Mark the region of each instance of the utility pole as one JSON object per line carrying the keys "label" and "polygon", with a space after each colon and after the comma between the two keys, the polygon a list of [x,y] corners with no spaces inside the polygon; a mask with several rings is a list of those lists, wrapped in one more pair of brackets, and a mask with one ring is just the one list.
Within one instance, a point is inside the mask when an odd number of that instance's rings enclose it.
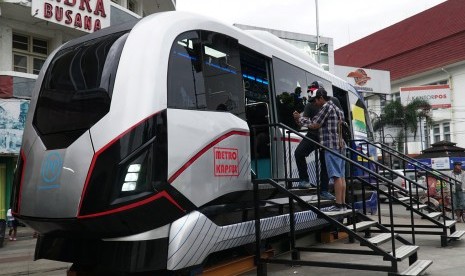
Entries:
{"label": "utility pole", "polygon": [[317,43],[316,47],[317,53],[317,61],[319,65],[320,63],[320,43],[319,26],[319,17],[318,4],[318,0],[315,0],[316,18],[316,31]]}

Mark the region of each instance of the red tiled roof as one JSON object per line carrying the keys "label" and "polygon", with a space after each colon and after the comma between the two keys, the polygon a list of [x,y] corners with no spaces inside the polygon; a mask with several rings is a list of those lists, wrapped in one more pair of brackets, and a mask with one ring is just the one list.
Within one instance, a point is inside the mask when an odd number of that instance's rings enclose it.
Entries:
{"label": "red tiled roof", "polygon": [[465,60],[465,8],[465,0],[449,0],[443,3],[370,35],[336,50],[335,51],[335,64],[340,65],[383,70],[391,71],[391,79],[394,80],[427,71],[460,61]]}

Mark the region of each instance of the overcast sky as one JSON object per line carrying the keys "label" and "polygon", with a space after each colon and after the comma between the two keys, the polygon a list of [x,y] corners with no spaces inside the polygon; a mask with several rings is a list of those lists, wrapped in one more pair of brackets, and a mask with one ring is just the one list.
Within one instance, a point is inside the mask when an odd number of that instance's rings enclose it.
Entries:
{"label": "overcast sky", "polygon": [[[319,28],[320,36],[332,37],[336,49],[427,9],[428,9],[446,0],[318,0],[319,16]],[[188,11],[211,16],[230,24],[236,23],[288,31],[316,35],[316,17],[315,0],[176,0],[176,10]]]}

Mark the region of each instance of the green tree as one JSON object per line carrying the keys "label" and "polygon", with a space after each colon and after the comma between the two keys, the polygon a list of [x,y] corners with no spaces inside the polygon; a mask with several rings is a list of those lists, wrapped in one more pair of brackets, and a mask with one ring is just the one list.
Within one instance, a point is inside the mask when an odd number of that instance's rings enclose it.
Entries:
{"label": "green tree", "polygon": [[407,139],[407,131],[413,133],[414,140],[416,138],[419,123],[422,118],[426,118],[426,125],[431,127],[432,119],[429,113],[431,106],[427,100],[416,98],[405,106],[402,105],[400,101],[394,101],[390,102],[385,106],[383,114],[374,123],[373,127],[375,131],[386,126],[401,127],[397,135],[397,141],[404,141],[404,153],[408,154]]}

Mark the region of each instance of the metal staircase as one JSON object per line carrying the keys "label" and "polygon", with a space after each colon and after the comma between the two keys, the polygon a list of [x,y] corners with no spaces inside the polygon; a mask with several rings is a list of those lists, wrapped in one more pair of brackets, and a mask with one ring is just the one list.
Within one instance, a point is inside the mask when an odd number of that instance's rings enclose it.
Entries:
{"label": "metal staircase", "polygon": [[[375,161],[369,156],[365,156],[368,161],[366,166],[374,168],[381,169],[403,179],[406,184],[404,188],[390,181],[383,183],[389,187],[388,193],[380,189],[379,194],[386,196],[395,203],[406,208],[410,214],[411,224],[401,224],[394,221],[384,225],[394,227],[399,234],[411,234],[413,243],[415,243],[415,234],[432,235],[440,235],[441,245],[443,247],[447,246],[449,242],[460,239],[465,233],[465,231],[457,231],[453,203],[453,199],[451,199],[451,211],[449,215],[445,207],[440,208],[431,201],[440,202],[447,202],[448,198],[448,191],[452,190],[456,180],[450,178],[442,172],[433,169],[383,144],[371,142],[364,140],[361,143],[362,147],[374,147],[381,151],[384,165]],[[404,168],[408,165],[413,168],[413,172],[416,176],[414,181],[405,176],[398,173],[392,169],[392,160],[394,155],[403,162]],[[424,174],[426,179],[433,177],[439,182],[438,200],[433,199],[431,193],[431,187],[418,182],[418,173]],[[356,176],[355,179],[363,184],[362,189],[366,187],[379,188],[380,182],[379,178],[375,179],[367,177]],[[422,217],[422,223],[415,223],[415,217]],[[381,211],[378,214],[378,220],[381,224]],[[396,191],[390,194],[389,191]],[[390,163],[385,161],[390,159]]]}
{"label": "metal staircase", "polygon": [[[269,125],[271,133],[287,133],[287,139],[274,139],[282,142],[282,152],[289,152],[289,154],[281,154],[285,178],[275,178],[253,179],[254,197],[255,232],[256,236],[256,252],[255,259],[258,275],[267,275],[267,263],[313,266],[387,272],[391,275],[418,275],[426,270],[432,262],[431,260],[418,260],[418,247],[394,231],[394,219],[392,211],[392,200],[389,200],[390,218],[390,226],[388,227],[366,215],[366,206],[356,211],[354,199],[348,206],[348,211],[330,212],[323,205],[318,192],[312,202],[309,203],[307,198],[299,196],[293,189],[292,182],[297,180],[292,178],[292,168],[290,139],[292,135],[306,139],[316,144],[318,148],[332,152],[345,160],[352,167],[357,167],[370,177],[384,181],[390,181],[369,168],[331,150],[282,124]],[[261,219],[266,206],[271,202],[278,203],[287,203],[286,207],[289,213],[289,243],[291,255],[291,259],[275,258],[262,258],[261,254],[263,241]],[[314,213],[318,219],[324,220],[333,229],[347,233],[349,239],[354,245],[358,244],[364,248],[330,248],[318,246],[304,247],[296,245],[296,232],[300,231],[295,226],[299,220],[299,215],[301,210],[308,210]],[[332,261],[301,260],[301,252],[321,252],[333,254],[352,254],[373,256],[374,260],[370,260],[365,263],[340,262],[338,257],[331,258]],[[267,202],[260,202],[260,192],[264,187],[276,190],[276,194],[285,195],[285,198],[277,199],[267,199]],[[400,263],[408,258],[408,268],[404,271],[400,271]],[[355,154],[363,158],[368,158],[364,154],[348,148],[351,155]],[[381,190],[369,181],[365,183],[380,194]],[[350,169],[350,175],[347,179],[353,182],[356,176],[352,176],[352,169]],[[352,199],[355,193],[351,182],[347,187],[352,187],[350,193]],[[389,194],[392,199],[391,187]],[[373,237],[372,233],[379,233]]]}

